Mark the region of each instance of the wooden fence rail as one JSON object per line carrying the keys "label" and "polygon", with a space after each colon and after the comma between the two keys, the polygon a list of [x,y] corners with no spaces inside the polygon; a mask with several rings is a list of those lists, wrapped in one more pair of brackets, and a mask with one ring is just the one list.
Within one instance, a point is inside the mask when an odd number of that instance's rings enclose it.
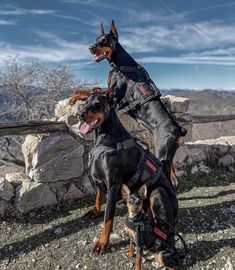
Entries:
{"label": "wooden fence rail", "polygon": [[[0,123],[0,136],[13,135],[20,135],[35,134],[48,133],[66,131],[68,130],[68,127],[65,122],[59,121],[61,122],[55,121],[32,121],[28,122],[22,122],[4,123]],[[200,123],[221,122],[235,120],[235,114],[232,114],[228,115],[214,115],[204,116],[196,115],[192,116],[192,123]]]}
{"label": "wooden fence rail", "polygon": [[67,131],[68,127],[65,122],[51,121],[32,121],[28,122],[22,122],[4,123],[0,123],[0,136],[13,135],[24,135],[31,134],[50,133],[60,131]]}
{"label": "wooden fence rail", "polygon": [[193,118],[192,122],[195,123],[204,123],[217,122],[221,122],[235,120],[235,114],[230,114],[228,115],[210,115],[206,116],[194,115],[191,117]]}

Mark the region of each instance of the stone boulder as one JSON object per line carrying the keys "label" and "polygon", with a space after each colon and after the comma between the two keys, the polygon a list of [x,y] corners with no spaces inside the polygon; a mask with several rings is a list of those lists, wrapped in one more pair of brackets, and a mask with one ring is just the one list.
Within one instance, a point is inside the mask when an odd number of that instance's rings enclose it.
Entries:
{"label": "stone boulder", "polygon": [[168,109],[169,110],[173,113],[184,113],[188,110],[190,102],[190,99],[182,97],[178,97],[170,95],[166,95],[166,96],[161,97],[162,102],[165,104]]}
{"label": "stone boulder", "polygon": [[79,141],[65,131],[60,133],[53,133],[49,135],[37,136],[28,135],[22,147],[22,149],[26,164],[26,174],[32,179],[37,182],[54,182],[62,180],[67,180],[80,177],[84,172],[84,160],[83,162],[84,147]]}
{"label": "stone boulder", "polygon": [[218,161],[219,164],[225,167],[228,167],[233,165],[234,163],[234,158],[229,154],[222,156]]}
{"label": "stone boulder", "polygon": [[10,201],[14,195],[14,189],[12,185],[5,179],[2,177],[0,177],[0,199],[1,199],[5,201]]}
{"label": "stone boulder", "polygon": [[56,196],[49,188],[48,184],[46,183],[38,183],[31,181],[26,181],[17,187],[16,186],[15,203],[15,207],[18,212],[22,213],[26,213],[32,210],[34,210],[43,207],[49,207],[57,204],[57,200]]}
{"label": "stone boulder", "polygon": [[235,154],[235,136],[226,136],[228,137],[223,137],[215,139],[207,140],[200,140],[193,142],[187,142],[177,150],[174,160],[174,165],[175,163],[176,168],[180,168],[185,167],[189,165],[192,166],[201,163],[206,162],[204,163],[212,165],[223,164],[231,164],[229,166],[233,165]]}
{"label": "stone boulder", "polygon": [[11,205],[7,202],[3,200],[0,200],[0,216],[2,217],[7,213],[10,206]]}
{"label": "stone boulder", "polygon": [[13,173],[8,173],[5,175],[5,179],[12,184],[14,188],[19,185],[23,183],[21,182],[28,181],[30,180],[25,173],[21,172],[11,172]]}

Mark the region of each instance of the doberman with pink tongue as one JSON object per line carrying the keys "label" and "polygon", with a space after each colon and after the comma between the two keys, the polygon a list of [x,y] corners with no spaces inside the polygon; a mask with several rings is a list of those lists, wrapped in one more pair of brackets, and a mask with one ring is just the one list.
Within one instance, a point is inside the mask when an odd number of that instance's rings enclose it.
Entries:
{"label": "doberman with pink tongue", "polygon": [[100,236],[93,249],[93,253],[100,254],[106,251],[109,245],[109,239],[113,226],[116,204],[121,195],[121,187],[124,182],[132,192],[137,191],[144,183],[148,187],[148,193],[144,205],[145,212],[152,211],[149,207],[149,196],[156,188],[160,189],[158,201],[158,205],[152,210],[155,211],[154,216],[158,214],[159,208],[161,213],[166,213],[160,217],[166,220],[170,217],[170,222],[174,227],[178,211],[178,204],[176,196],[170,180],[165,175],[163,171],[161,162],[153,155],[138,141],[126,130],[120,121],[113,106],[113,100],[104,95],[98,94],[93,94],[87,100],[83,108],[79,114],[80,119],[84,122],[80,128],[80,133],[87,134],[95,129],[95,140],[93,149],[89,152],[89,164],[90,174],[94,182],[98,188],[96,199],[95,206],[88,214],[91,218],[96,218],[100,213],[101,207],[105,194],[107,194],[103,228]]}

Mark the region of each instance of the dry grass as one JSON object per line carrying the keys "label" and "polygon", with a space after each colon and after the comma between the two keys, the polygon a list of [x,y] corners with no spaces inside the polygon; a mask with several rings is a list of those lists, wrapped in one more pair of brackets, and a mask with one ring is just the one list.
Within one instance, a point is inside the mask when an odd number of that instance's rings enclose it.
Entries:
{"label": "dry grass", "polygon": [[[118,206],[114,229],[114,233],[111,238],[111,244],[110,251],[102,256],[94,257],[91,253],[93,242],[101,230],[102,217],[93,222],[83,216],[92,206],[91,200],[85,200],[47,213],[43,212],[31,215],[22,219],[9,219],[0,223],[0,269],[18,270],[35,269],[51,270],[56,269],[87,269],[95,270],[104,269],[121,270],[134,269],[134,259],[127,259],[124,254],[128,247],[128,241],[123,232],[123,225],[126,209],[124,205]],[[234,230],[233,226],[235,207],[234,201],[235,185],[235,174],[215,169],[210,175],[201,174],[182,179],[178,197],[180,206],[178,230],[182,232],[190,248],[190,253],[186,261],[179,269],[199,270],[204,269],[232,270],[232,264],[235,264],[234,249]],[[149,251],[145,257],[144,269],[157,269],[156,265]]]}

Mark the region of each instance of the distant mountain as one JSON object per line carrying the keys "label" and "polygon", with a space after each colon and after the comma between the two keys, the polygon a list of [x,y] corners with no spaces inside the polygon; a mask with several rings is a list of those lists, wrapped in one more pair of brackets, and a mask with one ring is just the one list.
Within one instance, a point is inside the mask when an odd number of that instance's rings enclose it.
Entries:
{"label": "distant mountain", "polygon": [[202,91],[192,90],[170,89],[172,90],[163,90],[161,91],[163,95],[172,95],[186,97],[191,100],[189,108],[189,112],[194,115],[209,115],[230,114],[235,113],[235,91],[215,90],[200,90]]}

